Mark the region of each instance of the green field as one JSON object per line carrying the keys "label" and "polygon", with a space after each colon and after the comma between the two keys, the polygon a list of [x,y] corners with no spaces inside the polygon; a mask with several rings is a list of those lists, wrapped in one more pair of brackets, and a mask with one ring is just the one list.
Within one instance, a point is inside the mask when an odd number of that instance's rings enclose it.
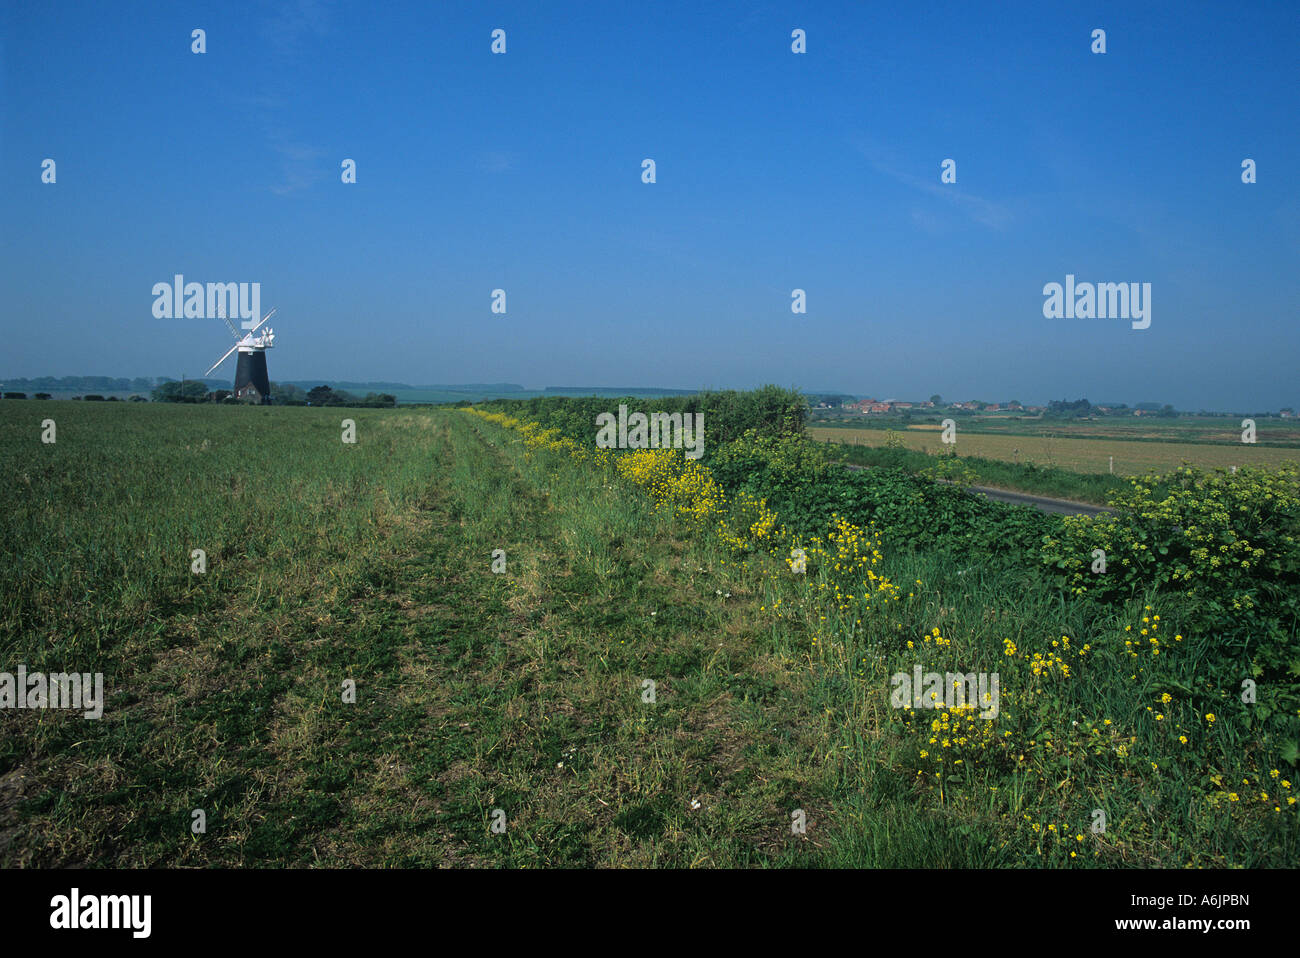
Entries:
{"label": "green field", "polygon": [[[218,865],[735,864],[782,856],[783,802],[798,785],[805,749],[825,725],[809,702],[770,712],[754,703],[789,666],[752,642],[753,590],[695,549],[639,495],[570,470],[559,474],[525,461],[520,445],[456,412],[96,405],[48,402],[40,412],[57,420],[57,444],[41,445],[38,419],[6,404],[0,429],[6,466],[3,660],[49,671],[104,671],[110,699],[99,723],[65,713],[7,712],[0,754],[0,860],[6,865]],[[664,708],[642,708],[638,690],[644,674],[663,676]],[[800,714],[811,722],[773,755],[759,742],[786,737]],[[507,839],[490,834],[490,812],[508,809]],[[358,444],[340,442],[341,417],[357,420]],[[189,572],[192,548],[207,550],[207,574]],[[489,571],[494,548],[507,550],[507,575]],[[194,808],[207,814],[207,835],[189,833]],[[357,681],[357,704],[341,703],[341,682]]]}
{"label": "green field", "polygon": [[[622,472],[570,457],[562,444],[455,409],[391,410],[16,402],[0,405],[3,525],[0,570],[0,670],[104,672],[108,700],[100,721],[59,710],[0,710],[0,866],[627,866],[1072,867],[1293,866],[1300,858],[1295,806],[1287,801],[1296,766],[1274,726],[1296,703],[1261,677],[1261,700],[1276,712],[1269,723],[1237,702],[1237,686],[1257,653],[1229,630],[1191,629],[1198,606],[1180,594],[1131,594],[1101,602],[1068,599],[1030,544],[1058,521],[1002,508],[903,476],[827,475],[824,481],[882,497],[879,513],[938,532],[942,548],[900,525],[841,539],[801,575],[762,544],[785,533],[736,490],[727,504],[728,536],[659,504],[654,469]],[[921,656],[934,665],[1003,671],[1002,716],[944,740],[890,702],[890,676]],[[792,438],[772,455],[745,436],[708,457],[720,476],[787,475],[787,501],[817,494],[815,459]],[[1126,651],[1153,614],[1163,629],[1164,657]],[[56,420],[57,442],[41,443],[41,419]],[[343,418],[356,420],[356,444],[341,442]],[[192,572],[193,549],[206,550],[207,572]],[[194,810],[205,812],[206,833],[191,831]],[[831,510],[799,520],[825,528]],[[493,573],[494,550],[504,550],[505,572]],[[1100,807],[1110,825],[1092,831]]]}

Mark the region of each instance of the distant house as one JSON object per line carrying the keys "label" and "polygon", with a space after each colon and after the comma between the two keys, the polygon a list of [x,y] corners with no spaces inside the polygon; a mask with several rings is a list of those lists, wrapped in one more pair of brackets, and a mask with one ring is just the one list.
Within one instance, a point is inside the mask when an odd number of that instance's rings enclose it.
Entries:
{"label": "distant house", "polygon": [[879,402],[873,399],[867,399],[853,404],[850,408],[854,409],[865,415],[868,414],[877,414],[888,413],[890,410],[890,404]]}
{"label": "distant house", "polygon": [[911,409],[913,405],[911,402],[903,402],[895,401],[889,404],[893,410],[900,410]]}
{"label": "distant house", "polygon": [[986,406],[984,411],[993,412],[1000,411],[1000,404],[994,403]]}
{"label": "distant house", "polygon": [[1024,411],[1024,407],[1020,402],[1012,402],[1008,403],[1007,407],[1008,411]]}

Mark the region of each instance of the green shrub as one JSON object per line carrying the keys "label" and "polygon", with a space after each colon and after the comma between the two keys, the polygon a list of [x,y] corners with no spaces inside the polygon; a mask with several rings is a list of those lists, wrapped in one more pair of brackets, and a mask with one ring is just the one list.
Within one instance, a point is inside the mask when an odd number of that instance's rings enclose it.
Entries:
{"label": "green shrub", "polygon": [[[1276,469],[1241,468],[1237,473],[1183,467],[1168,475],[1132,478],[1127,489],[1113,495],[1114,515],[1066,518],[1059,534],[1046,537],[1041,553],[1042,561],[1059,572],[1071,594],[1106,600],[1147,592],[1179,593],[1191,600],[1192,625],[1216,637],[1214,653],[1226,660],[1244,661],[1257,681],[1271,685],[1270,695],[1254,712],[1260,721],[1276,710],[1294,716],[1300,704],[1300,646],[1296,631],[1300,608],[1300,466],[1288,463]],[[1092,572],[1097,559],[1094,550],[1105,551],[1105,573]]]}
{"label": "green shrub", "polygon": [[960,557],[975,556],[1021,565],[1034,572],[1043,535],[1059,527],[1060,518],[970,495],[959,485],[943,484],[896,469],[881,468],[853,471],[827,461],[827,446],[794,436],[762,436],[752,432],[716,451],[709,467],[729,494],[742,489],[756,498],[765,498],[790,530],[813,534],[821,531],[829,516],[836,513],[863,527],[874,521],[890,544],[912,550],[933,549]]}

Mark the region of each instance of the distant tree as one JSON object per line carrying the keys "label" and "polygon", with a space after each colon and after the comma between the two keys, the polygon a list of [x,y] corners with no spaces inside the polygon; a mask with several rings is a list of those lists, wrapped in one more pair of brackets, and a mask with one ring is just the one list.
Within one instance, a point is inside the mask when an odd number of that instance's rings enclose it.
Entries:
{"label": "distant tree", "polygon": [[2,395],[4,399],[27,399],[26,394],[22,392],[6,392]]}
{"label": "distant tree", "polygon": [[39,392],[35,394],[34,398],[38,400],[48,400],[52,398],[51,394],[47,392]]}
{"label": "distant tree", "polygon": [[328,385],[320,385],[309,390],[306,395],[308,403],[313,406],[333,405],[334,392]]}
{"label": "distant tree", "polygon": [[218,403],[222,402],[233,395],[233,391],[226,389],[217,389],[207,394],[206,400]]}
{"label": "distant tree", "polygon": [[807,398],[812,405],[822,401],[831,407],[840,407],[852,403],[854,400],[852,396],[841,394],[809,394]]}
{"label": "distant tree", "polygon": [[270,386],[272,399],[275,404],[286,405],[302,404],[308,401],[308,393],[296,385],[271,382]]}
{"label": "distant tree", "polygon": [[942,404],[942,399],[941,395],[936,393],[930,396],[930,401],[934,403],[937,406]]}
{"label": "distant tree", "polygon": [[115,396],[109,396],[106,401],[115,402],[120,401],[119,397]]}
{"label": "distant tree", "polygon": [[1177,413],[1174,407],[1170,404],[1165,404],[1159,412],[1159,417],[1169,418],[1173,418],[1177,416]]}
{"label": "distant tree", "polygon": [[169,379],[153,389],[151,393],[154,401],[165,402],[198,402],[203,401],[207,398],[208,388],[203,382],[188,380],[183,383]]}
{"label": "distant tree", "polygon": [[89,394],[83,397],[85,401],[104,401],[104,396],[96,394]]}
{"label": "distant tree", "polygon": [[145,397],[138,395],[131,395],[128,401],[133,402],[144,402],[148,401]]}
{"label": "distant tree", "polygon": [[1051,400],[1044,415],[1049,418],[1076,418],[1089,415],[1092,409],[1090,402],[1086,399],[1082,399],[1074,401],[1056,400]]}

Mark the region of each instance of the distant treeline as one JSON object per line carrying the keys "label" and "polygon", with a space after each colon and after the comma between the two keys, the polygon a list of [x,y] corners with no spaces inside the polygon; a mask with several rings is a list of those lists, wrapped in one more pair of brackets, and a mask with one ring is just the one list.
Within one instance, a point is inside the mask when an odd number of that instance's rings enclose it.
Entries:
{"label": "distant treeline", "polygon": [[811,406],[820,403],[824,403],[829,406],[836,407],[847,405],[857,401],[859,397],[848,394],[836,393],[804,393]]}
{"label": "distant treeline", "polygon": [[360,382],[313,379],[313,380],[282,381],[283,385],[295,386],[304,389],[309,389],[321,384],[327,385],[336,390],[355,391],[381,391],[404,390],[408,391],[433,390],[456,392],[525,392],[524,387],[514,384],[469,384],[414,386],[405,383],[381,381]]}
{"label": "distant treeline", "polygon": [[[1091,404],[1088,399],[1084,398],[1075,401],[1057,400],[1050,401],[1044,413],[1044,418],[1080,418],[1101,415],[1104,408],[1116,413],[1123,414],[1128,412],[1128,407],[1122,404],[1111,406],[1100,406]],[[1134,409],[1168,418],[1176,417],[1178,413],[1172,405],[1168,404],[1161,406],[1155,403],[1138,403]]]}
{"label": "distant treeline", "polygon": [[[75,395],[73,399],[79,401],[110,401],[114,402],[121,401],[118,396],[107,396],[98,394]],[[5,391],[2,395],[3,400],[25,400],[29,398],[26,393]],[[49,392],[35,392],[30,398],[37,400],[49,400],[53,398]],[[143,397],[138,395],[132,395],[129,401],[140,402],[148,401]]]}
{"label": "distant treeline", "polygon": [[587,396],[609,397],[644,396],[688,396],[697,394],[699,390],[659,388],[655,387],[643,388],[621,387],[595,387],[549,386],[544,388],[543,393],[578,397]]}
{"label": "distant treeline", "polygon": [[808,412],[807,400],[798,391],[770,385],[749,391],[709,391],[683,396],[672,395],[649,399],[630,397],[539,397],[527,399],[500,399],[478,404],[482,408],[497,409],[510,415],[538,422],[580,442],[594,443],[597,429],[596,420],[601,413],[617,414],[620,403],[628,406],[628,412],[700,413],[704,415],[706,450],[736,439],[752,428],[761,435],[802,435]]}
{"label": "distant treeline", "polygon": [[[362,398],[343,390],[336,390],[326,385],[319,385],[307,390],[291,384],[271,383],[272,401],[274,405],[366,407],[376,408],[396,406],[396,398],[391,394],[369,392]],[[235,398],[231,390],[222,388],[210,391],[201,382],[189,381],[182,383],[169,380],[151,391],[152,399],[157,402],[199,403],[207,402],[224,403],[239,403],[245,401]]]}
{"label": "distant treeline", "polygon": [[332,388],[327,385],[318,385],[304,392],[300,387],[288,384],[272,384],[273,403],[284,405],[336,406],[357,407],[394,407],[397,399],[392,394],[369,392],[363,397],[358,397],[345,390]]}
{"label": "distant treeline", "polygon": [[0,380],[6,390],[33,392],[41,391],[50,392],[148,392],[161,380],[146,377],[128,378],[117,378],[101,376],[75,376],[55,377],[48,376],[32,378],[9,378]]}

